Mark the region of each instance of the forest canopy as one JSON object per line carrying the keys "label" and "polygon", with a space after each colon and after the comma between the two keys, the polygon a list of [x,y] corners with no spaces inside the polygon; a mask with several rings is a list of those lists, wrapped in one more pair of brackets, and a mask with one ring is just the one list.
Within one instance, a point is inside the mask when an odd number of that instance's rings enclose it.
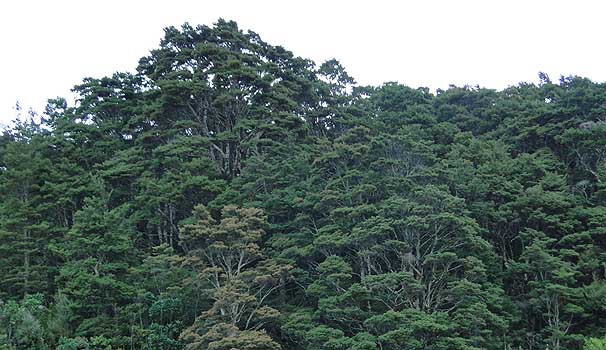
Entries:
{"label": "forest canopy", "polygon": [[453,87],[435,92],[391,82],[378,86],[359,86],[336,59],[319,64],[263,41],[257,33],[241,31],[235,22],[219,20],[215,25],[168,27],[158,47],[141,59],[136,72],[82,80],[72,91],[79,97],[73,107],[63,98],[50,99],[43,115],[17,121],[0,135],[0,350],[102,350],[133,349],[158,350],[515,350],[606,349],[606,84],[573,75],[554,81],[541,72],[538,84],[522,83],[500,91],[474,86]]}

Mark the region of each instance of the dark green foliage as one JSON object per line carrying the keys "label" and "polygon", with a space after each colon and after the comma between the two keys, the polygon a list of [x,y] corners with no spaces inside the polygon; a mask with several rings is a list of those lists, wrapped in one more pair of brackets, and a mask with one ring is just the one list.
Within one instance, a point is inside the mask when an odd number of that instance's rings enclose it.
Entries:
{"label": "dark green foliage", "polygon": [[358,86],[336,59],[319,65],[263,41],[256,33],[240,31],[235,23],[221,20],[214,26],[167,28],[159,47],[140,60],[137,73],[116,73],[110,77],[86,78],[74,88],[79,103],[72,108],[61,98],[50,100],[43,118],[17,122],[0,137],[0,350],[32,349],[261,350],[562,350],[603,350],[606,323],[606,86],[580,77],[562,77],[556,84],[541,72],[539,85],[523,83],[501,91],[465,86],[436,91],[390,83],[379,86]]}

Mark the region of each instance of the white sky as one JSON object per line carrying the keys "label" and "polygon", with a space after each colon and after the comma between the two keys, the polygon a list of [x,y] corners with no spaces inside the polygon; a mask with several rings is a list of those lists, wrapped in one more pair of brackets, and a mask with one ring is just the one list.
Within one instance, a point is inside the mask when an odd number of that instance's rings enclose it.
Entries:
{"label": "white sky", "polygon": [[47,99],[58,96],[70,97],[69,90],[85,76],[101,77],[117,71],[134,71],[139,58],[158,45],[164,27],[183,23],[212,25],[219,17],[238,22],[241,28],[256,31],[266,42],[282,46],[298,55],[320,62],[336,57],[360,84],[380,84],[387,81],[396,81],[414,87],[446,88],[450,84],[469,84],[500,89],[521,81],[536,82],[538,71],[545,71],[556,81],[560,75],[581,75],[599,82],[606,81],[606,1],[479,0],[355,1],[306,0],[302,1],[203,0],[141,1],[129,0],[65,1],[0,0],[0,123],[6,124],[15,117],[14,104],[18,100],[25,109],[32,108],[41,112]]}

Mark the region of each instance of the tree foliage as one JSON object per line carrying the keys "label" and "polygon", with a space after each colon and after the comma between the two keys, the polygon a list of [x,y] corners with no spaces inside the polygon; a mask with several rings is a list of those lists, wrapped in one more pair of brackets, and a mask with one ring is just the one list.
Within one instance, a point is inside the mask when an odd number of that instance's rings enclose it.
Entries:
{"label": "tree foliage", "polygon": [[100,349],[399,350],[527,350],[604,349],[606,316],[606,85],[570,75],[555,82],[541,72],[539,84],[521,83],[501,91],[467,86],[435,91],[388,82],[380,86],[359,86],[335,58],[318,65],[262,40],[258,33],[241,31],[235,22],[219,20],[215,25],[168,27],[158,47],[140,60],[137,72],[85,79],[73,88],[78,100],[72,107],[63,98],[50,99],[44,114],[16,122],[0,135],[0,349]]}

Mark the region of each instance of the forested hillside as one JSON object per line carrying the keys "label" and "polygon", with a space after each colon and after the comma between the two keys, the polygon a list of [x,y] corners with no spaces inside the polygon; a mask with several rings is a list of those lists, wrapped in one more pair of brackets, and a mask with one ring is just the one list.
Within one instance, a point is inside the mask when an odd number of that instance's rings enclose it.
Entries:
{"label": "forested hillside", "polygon": [[140,60],[136,74],[117,73],[110,77],[87,78],[74,88],[79,103],[71,107],[61,98],[50,100],[42,119],[17,122],[0,137],[0,349],[116,350],[121,349],[172,350],[515,350],[606,349],[606,86],[580,77],[563,77],[556,81],[541,73],[539,85],[524,83],[500,91],[468,86],[436,91],[390,83],[375,87],[358,86],[335,59],[319,65],[263,41],[256,33],[240,31],[235,23],[221,20],[214,26],[167,28],[159,46]]}

